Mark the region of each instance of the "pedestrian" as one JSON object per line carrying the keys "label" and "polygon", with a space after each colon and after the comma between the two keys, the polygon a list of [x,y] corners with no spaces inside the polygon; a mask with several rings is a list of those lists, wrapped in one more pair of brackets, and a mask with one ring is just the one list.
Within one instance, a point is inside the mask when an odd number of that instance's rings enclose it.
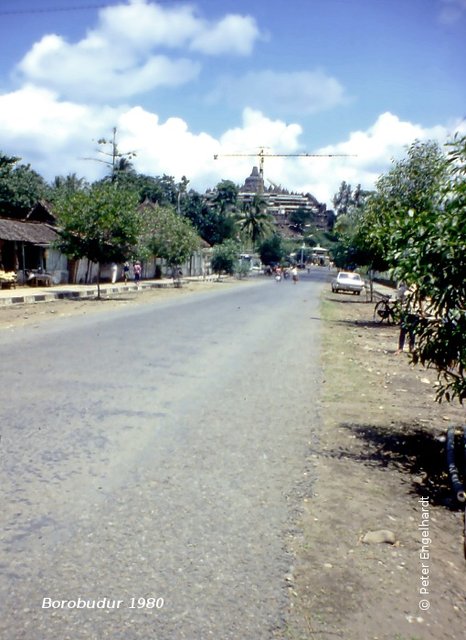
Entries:
{"label": "pedestrian", "polygon": [[415,346],[415,337],[416,329],[423,315],[423,308],[421,302],[417,299],[415,289],[408,289],[404,283],[399,284],[397,295],[400,305],[400,330],[398,342],[398,348],[395,354],[399,354],[403,352],[407,334],[408,336],[408,342],[409,352],[412,353]]}
{"label": "pedestrian", "polygon": [[138,285],[141,277],[141,271],[142,271],[141,267],[141,263],[138,261],[136,261],[133,266],[134,278],[136,284]]}
{"label": "pedestrian", "polygon": [[293,267],[291,270],[293,284],[296,284],[298,281],[298,271],[296,266],[293,266]]}
{"label": "pedestrian", "polygon": [[129,277],[129,264],[126,260],[123,266],[123,275],[124,283],[127,284]]}

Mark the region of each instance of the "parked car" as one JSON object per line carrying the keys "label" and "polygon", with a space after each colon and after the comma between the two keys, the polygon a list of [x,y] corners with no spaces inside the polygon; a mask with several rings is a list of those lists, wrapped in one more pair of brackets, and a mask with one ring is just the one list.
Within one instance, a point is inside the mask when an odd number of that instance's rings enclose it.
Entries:
{"label": "parked car", "polygon": [[354,294],[359,295],[364,287],[364,281],[358,273],[340,271],[337,276],[337,277],[333,279],[331,285],[332,291],[336,293],[341,291],[345,292],[350,292]]}

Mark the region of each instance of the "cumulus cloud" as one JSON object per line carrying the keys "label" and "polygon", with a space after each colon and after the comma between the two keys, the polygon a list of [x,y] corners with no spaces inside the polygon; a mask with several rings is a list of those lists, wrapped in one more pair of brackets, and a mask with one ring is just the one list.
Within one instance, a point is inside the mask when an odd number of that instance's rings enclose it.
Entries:
{"label": "cumulus cloud", "polygon": [[67,96],[83,101],[90,100],[107,100],[127,98],[159,87],[180,85],[194,79],[200,71],[200,65],[187,59],[172,60],[162,55],[150,56],[142,62],[129,57],[120,57],[96,40],[92,45],[88,42],[82,46],[74,47],[58,36],[48,35],[34,45],[30,52],[25,56],[20,65],[22,75],[29,80]]}
{"label": "cumulus cloud", "polygon": [[[320,158],[314,162],[307,164],[307,159],[299,159],[293,170],[293,179],[297,189],[309,191],[324,202],[329,202],[343,180],[354,185],[361,184],[364,189],[372,189],[378,177],[391,168],[392,161],[404,157],[408,146],[416,140],[436,140],[441,144],[451,137],[454,132],[466,129],[464,125],[458,122],[427,128],[417,124],[402,120],[390,112],[384,112],[367,130],[351,132],[347,139],[335,145],[328,145],[315,151],[321,154],[347,154],[349,157]],[[287,179],[291,177],[288,173],[291,169],[285,170]]]}
{"label": "cumulus cloud", "polygon": [[[72,44],[57,34],[48,34],[35,44],[17,66],[16,73],[21,82],[38,84],[58,92],[62,95],[74,99],[110,100],[116,98],[125,98],[144,93],[161,86],[171,86],[184,84],[196,78],[202,68],[199,60],[192,59],[193,53],[215,55],[223,54],[246,55],[250,53],[260,33],[254,19],[248,16],[228,15],[216,21],[208,21],[196,15],[194,7],[190,5],[163,6],[143,0],[133,0],[130,4],[107,7],[99,11],[99,25],[78,42]],[[184,53],[179,58],[174,54],[181,49]]]}
{"label": "cumulus cloud", "polygon": [[440,0],[441,4],[439,18],[441,22],[448,25],[453,24],[457,22],[463,18],[466,14],[466,0]]}
{"label": "cumulus cloud", "polygon": [[29,85],[17,91],[0,96],[0,136],[3,152],[22,157],[24,163],[28,163],[46,179],[51,180],[56,176],[75,172],[92,180],[100,177],[103,171],[98,164],[85,160],[84,157],[95,155],[93,141],[110,131],[113,123],[117,122],[121,111],[110,107],[93,107],[60,100],[54,92]]}
{"label": "cumulus cloud", "polygon": [[[194,133],[184,119],[172,117],[162,121],[158,115],[142,108],[86,106],[62,100],[53,91],[27,86],[21,90],[0,96],[0,135],[3,153],[20,156],[47,180],[73,172],[92,181],[104,176],[105,165],[85,158],[98,158],[96,139],[111,135],[112,128],[116,126],[120,152],[135,151],[134,166],[138,172],[154,175],[169,174],[179,181],[184,174],[193,188],[201,192],[227,178],[240,185],[259,161],[257,154],[265,146],[265,153],[290,155],[265,157],[265,177],[291,190],[308,192],[329,205],[342,180],[371,190],[379,175],[390,168],[392,159],[404,156],[407,146],[415,140],[437,139],[441,144],[457,130],[466,133],[466,122],[428,128],[402,120],[389,112],[381,114],[367,130],[353,132],[338,144],[313,150],[303,148],[301,125],[271,118],[259,111],[249,108],[244,109],[240,123],[216,137],[204,132]],[[294,157],[302,151],[319,154],[356,154],[356,157]]]}
{"label": "cumulus cloud", "polygon": [[338,80],[328,75],[320,69],[311,71],[279,72],[270,70],[252,71],[241,77],[223,77],[219,82],[216,88],[207,96],[207,103],[214,104],[224,102],[235,107],[241,106],[246,103],[256,109],[267,109],[279,115],[307,115],[330,109],[334,107],[349,102],[343,87]]}
{"label": "cumulus cloud", "polygon": [[224,18],[214,25],[204,24],[202,29],[193,38],[190,45],[190,49],[207,54],[214,55],[222,53],[234,53],[240,55],[248,55],[252,52],[253,44],[260,34],[254,19],[248,16],[229,15]]}

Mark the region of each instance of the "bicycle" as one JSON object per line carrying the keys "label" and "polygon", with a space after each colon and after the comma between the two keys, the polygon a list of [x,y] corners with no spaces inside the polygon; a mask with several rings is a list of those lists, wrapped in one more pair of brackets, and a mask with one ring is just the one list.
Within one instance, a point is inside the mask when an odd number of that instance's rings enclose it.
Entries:
{"label": "bicycle", "polygon": [[399,316],[398,301],[392,301],[390,296],[382,296],[384,297],[375,304],[373,318],[380,323],[385,322],[390,325],[399,323]]}

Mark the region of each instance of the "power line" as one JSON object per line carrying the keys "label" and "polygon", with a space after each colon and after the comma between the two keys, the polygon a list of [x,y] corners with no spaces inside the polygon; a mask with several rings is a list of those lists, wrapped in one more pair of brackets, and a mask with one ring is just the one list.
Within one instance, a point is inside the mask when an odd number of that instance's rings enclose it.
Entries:
{"label": "power line", "polygon": [[43,13],[66,12],[86,10],[90,10],[108,7],[113,5],[108,4],[100,3],[98,4],[78,5],[63,7],[52,7],[36,8],[22,9],[0,10],[0,15],[15,15],[34,14]]}

